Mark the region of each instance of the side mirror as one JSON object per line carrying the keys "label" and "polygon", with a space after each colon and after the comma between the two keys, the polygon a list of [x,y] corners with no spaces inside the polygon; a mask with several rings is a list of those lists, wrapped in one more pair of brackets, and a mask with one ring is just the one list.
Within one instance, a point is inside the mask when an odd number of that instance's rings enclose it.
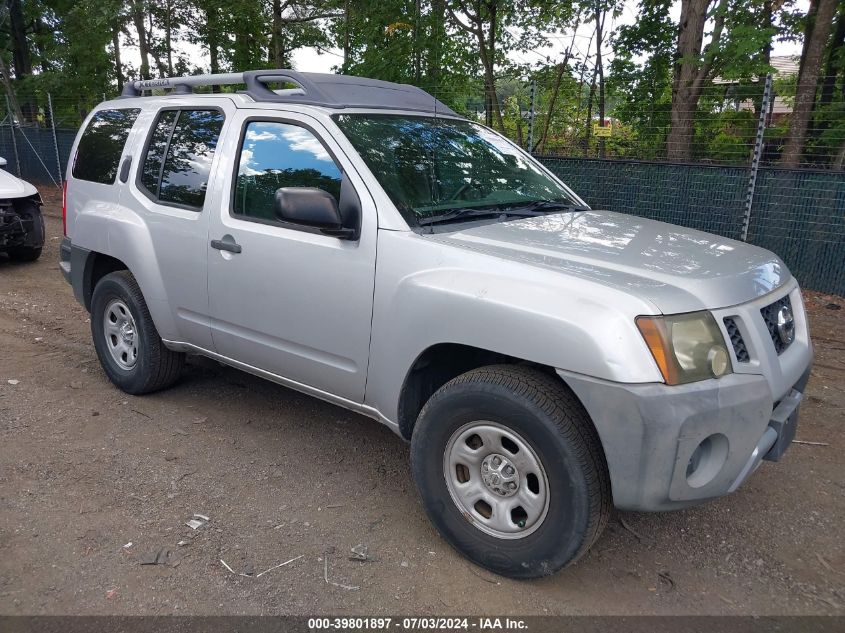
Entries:
{"label": "side mirror", "polygon": [[342,217],[335,198],[327,192],[317,188],[309,187],[283,187],[276,191],[274,202],[274,213],[276,218],[281,221],[315,228],[324,234],[344,239],[354,239],[356,231],[352,229],[344,227]]}
{"label": "side mirror", "polygon": [[7,161],[5,158],[1,157],[0,158],[0,168],[3,168],[7,166]]}

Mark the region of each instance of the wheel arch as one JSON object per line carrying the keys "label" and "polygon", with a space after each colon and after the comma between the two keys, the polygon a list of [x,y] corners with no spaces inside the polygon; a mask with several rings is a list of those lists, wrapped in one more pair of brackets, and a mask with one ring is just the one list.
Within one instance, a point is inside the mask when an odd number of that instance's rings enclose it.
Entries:
{"label": "wheel arch", "polygon": [[132,272],[126,264],[118,258],[102,253],[91,251],[87,254],[83,270],[82,281],[82,300],[86,310],[91,311],[91,302],[94,289],[99,281],[109,273],[121,270],[126,270]]}
{"label": "wheel arch", "polygon": [[406,373],[399,396],[398,413],[398,425],[401,436],[406,440],[410,440],[418,415],[429,398],[442,386],[457,376],[482,366],[507,364],[529,366],[556,377],[565,388],[566,384],[552,367],[478,347],[455,343],[438,343],[428,347],[420,353]]}

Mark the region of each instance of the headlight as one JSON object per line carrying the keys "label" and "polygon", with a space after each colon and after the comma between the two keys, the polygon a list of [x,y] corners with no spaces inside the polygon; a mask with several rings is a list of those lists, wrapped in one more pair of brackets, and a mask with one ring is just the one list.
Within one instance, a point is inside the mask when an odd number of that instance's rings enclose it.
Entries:
{"label": "headlight", "polygon": [[637,317],[636,322],[662,374],[666,384],[675,385],[722,376],[732,371],[729,355],[722,335],[713,316],[708,311],[658,317]]}

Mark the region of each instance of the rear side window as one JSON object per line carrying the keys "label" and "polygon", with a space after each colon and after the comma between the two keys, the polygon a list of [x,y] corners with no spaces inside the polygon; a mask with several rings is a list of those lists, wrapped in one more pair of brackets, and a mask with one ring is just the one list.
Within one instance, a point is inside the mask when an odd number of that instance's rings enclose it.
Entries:
{"label": "rear side window", "polygon": [[247,124],[242,143],[232,213],[262,220],[277,220],[274,213],[274,199],[276,190],[282,187],[315,187],[327,191],[339,201],[342,173],[332,157],[316,136],[306,128],[296,125],[278,122],[252,121]]}
{"label": "rear side window", "polygon": [[130,131],[141,109],[132,109],[113,109],[99,111],[94,115],[83,133],[78,145],[72,172],[73,178],[104,184],[113,184],[116,178],[123,149]]}
{"label": "rear side window", "polygon": [[225,117],[222,112],[215,110],[167,110],[161,112],[154,127],[141,170],[140,183],[152,198],[162,203],[195,209],[202,208],[209,179],[211,164]]}

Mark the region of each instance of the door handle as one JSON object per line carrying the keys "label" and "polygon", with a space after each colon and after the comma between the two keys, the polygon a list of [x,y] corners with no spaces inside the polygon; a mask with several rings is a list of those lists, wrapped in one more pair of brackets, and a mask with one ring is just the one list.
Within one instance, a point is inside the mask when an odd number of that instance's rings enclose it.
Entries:
{"label": "door handle", "polygon": [[219,250],[228,251],[234,253],[241,253],[242,249],[241,245],[237,244],[232,236],[227,234],[221,240],[211,240],[210,244],[212,248]]}

